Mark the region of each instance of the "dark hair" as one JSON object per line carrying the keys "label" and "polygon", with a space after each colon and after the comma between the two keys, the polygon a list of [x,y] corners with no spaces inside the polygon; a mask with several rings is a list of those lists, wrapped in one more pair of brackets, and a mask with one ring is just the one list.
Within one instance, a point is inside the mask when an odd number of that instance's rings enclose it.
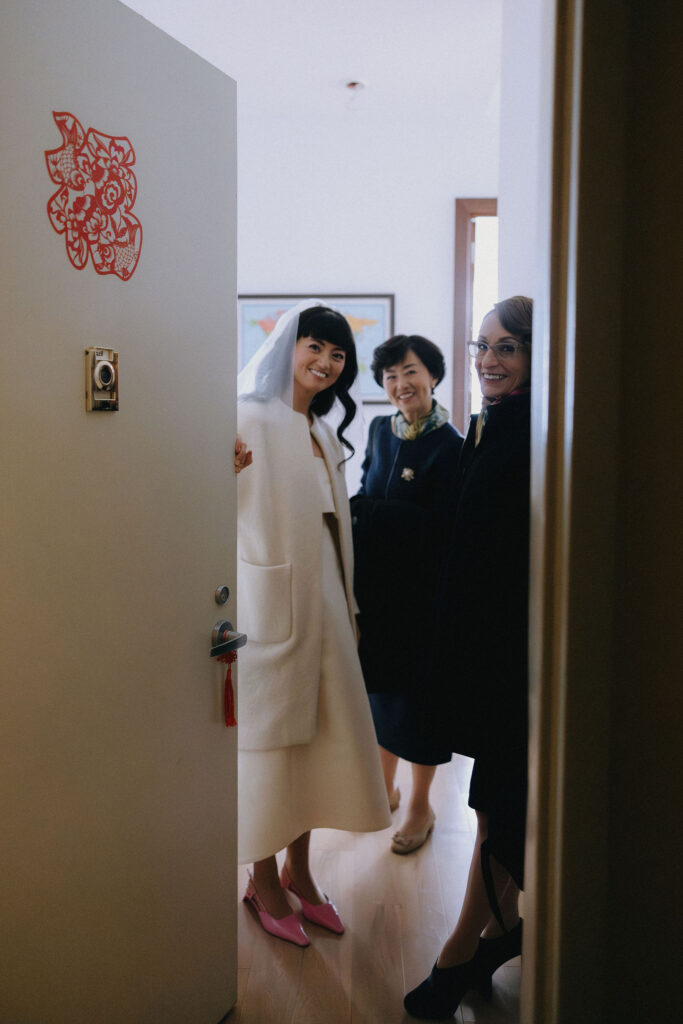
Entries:
{"label": "dark hair", "polygon": [[349,394],[349,389],[357,376],[358,368],[354,337],[349,324],[345,317],[336,311],[324,306],[313,306],[300,313],[297,333],[297,342],[300,338],[311,337],[318,341],[325,341],[345,351],[346,359],[342,372],[332,386],[316,394],[310,404],[309,410],[316,415],[322,416],[329,412],[337,397],[345,410],[343,418],[337,429],[337,436],[344,447],[353,455],[356,448],[343,436],[343,431],[352,421],[356,413],[356,404]]}
{"label": "dark hair", "polygon": [[532,335],[533,301],[529,297],[517,295],[494,304],[494,309],[503,328],[520,341],[531,345]]}
{"label": "dark hair", "polygon": [[432,377],[436,378],[438,384],[443,378],[445,374],[445,364],[443,355],[438,346],[426,338],[416,335],[407,336],[400,334],[390,338],[374,350],[371,371],[378,385],[383,386],[383,371],[403,361],[410,350],[423,362]]}

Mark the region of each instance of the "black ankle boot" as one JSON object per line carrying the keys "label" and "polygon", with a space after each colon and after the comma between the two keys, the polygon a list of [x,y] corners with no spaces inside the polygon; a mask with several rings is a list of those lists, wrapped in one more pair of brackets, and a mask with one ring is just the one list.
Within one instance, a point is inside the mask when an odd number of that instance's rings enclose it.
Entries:
{"label": "black ankle boot", "polygon": [[522,947],[522,918],[512,929],[502,935],[492,939],[480,938],[477,952],[472,962],[476,967],[476,980],[473,986],[485,1000],[490,1000],[492,996],[492,977],[496,970],[505,963],[516,956],[520,955]]}
{"label": "black ankle boot", "polygon": [[472,960],[447,968],[438,968],[435,964],[429,977],[416,988],[407,994],[404,999],[404,1006],[408,1013],[415,1017],[432,1020],[444,1020],[452,1017],[466,992],[477,983],[476,955]]}

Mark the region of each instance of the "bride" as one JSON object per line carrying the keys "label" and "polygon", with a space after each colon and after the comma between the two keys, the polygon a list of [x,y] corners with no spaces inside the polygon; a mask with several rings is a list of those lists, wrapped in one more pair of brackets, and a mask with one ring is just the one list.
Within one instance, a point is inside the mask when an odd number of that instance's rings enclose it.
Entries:
{"label": "bride", "polygon": [[[286,896],[286,890],[297,896],[304,919],[340,934],[345,930],[338,911],[311,874],[309,859],[310,831],[316,827],[368,832],[385,828],[391,821],[370,711],[358,658],[350,513],[344,478],[344,449],[354,451],[344,434],[357,410],[349,390],[357,374],[355,346],[349,324],[339,312],[309,299],[283,315],[270,336],[239,376],[238,426],[253,452],[253,464],[238,480],[238,583],[240,624],[250,641],[239,657],[239,862],[254,864],[244,899],[253,906],[265,930],[303,947],[310,943]],[[342,412],[336,433],[324,417],[334,408]],[[275,854],[286,850],[280,874]]]}

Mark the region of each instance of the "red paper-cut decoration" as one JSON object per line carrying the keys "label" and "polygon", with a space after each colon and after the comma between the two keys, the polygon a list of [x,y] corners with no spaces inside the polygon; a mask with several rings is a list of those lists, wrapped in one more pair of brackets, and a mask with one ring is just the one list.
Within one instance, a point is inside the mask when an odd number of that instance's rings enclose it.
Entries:
{"label": "red paper-cut decoration", "polygon": [[45,151],[48,172],[53,182],[60,186],[47,203],[47,213],[55,232],[66,235],[66,251],[71,264],[79,270],[85,269],[90,254],[96,272],[101,275],[114,274],[124,281],[129,280],[137,267],[142,243],[142,226],[132,211],[137,193],[137,181],[131,168],[135,161],[135,153],[128,138],[111,136],[90,128],[86,133],[77,119],[68,112],[53,112],[53,117],[63,137],[63,144],[59,149]]}

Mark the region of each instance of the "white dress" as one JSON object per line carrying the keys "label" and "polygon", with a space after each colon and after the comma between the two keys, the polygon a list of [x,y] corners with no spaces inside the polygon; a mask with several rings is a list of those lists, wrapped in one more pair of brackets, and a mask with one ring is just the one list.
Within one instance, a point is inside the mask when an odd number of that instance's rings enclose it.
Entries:
{"label": "white dress", "polygon": [[[317,729],[312,743],[267,750],[240,750],[238,757],[238,858],[241,863],[251,863],[273,855],[307,831],[320,827],[356,831],[376,831],[391,824],[374,727],[352,630],[336,547],[330,530],[326,525],[323,531],[322,569],[323,631]],[[325,501],[323,508],[334,515],[333,498],[325,462],[311,453]]]}

